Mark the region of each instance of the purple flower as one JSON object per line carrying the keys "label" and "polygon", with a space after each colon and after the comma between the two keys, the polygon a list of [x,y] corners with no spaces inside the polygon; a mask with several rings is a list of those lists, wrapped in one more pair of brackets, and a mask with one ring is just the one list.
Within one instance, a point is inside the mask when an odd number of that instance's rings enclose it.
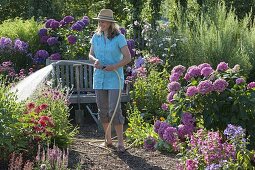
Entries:
{"label": "purple flower", "polygon": [[207,77],[212,74],[210,73],[213,73],[213,69],[210,67],[204,67],[201,71],[201,75],[205,76],[203,77]]}
{"label": "purple flower", "polygon": [[168,91],[170,92],[175,91],[179,91],[181,87],[181,84],[180,83],[175,81],[176,82],[170,82],[167,87],[168,87]]}
{"label": "purple flower", "polygon": [[49,39],[49,36],[44,36],[40,37],[40,43],[45,44],[46,44],[48,39]]}
{"label": "purple flower", "polygon": [[50,23],[50,28],[54,29],[59,28],[60,24],[58,21],[54,20]]}
{"label": "purple flower", "polygon": [[131,57],[134,57],[136,53],[135,54],[135,50],[129,48],[129,50]]}
{"label": "purple flower", "polygon": [[154,130],[157,134],[159,129],[160,128],[161,122],[162,121],[157,120],[154,124]]}
{"label": "purple flower", "polygon": [[129,39],[128,41],[127,39],[127,44],[130,49],[134,49],[135,47],[135,41],[133,39]]}
{"label": "purple flower", "polygon": [[161,139],[165,139],[163,137],[165,130],[169,127],[171,126],[166,122],[161,122],[160,126],[158,130],[158,134]]}
{"label": "purple flower", "polygon": [[174,91],[170,92],[167,96],[167,100],[170,104],[171,103],[174,101],[174,96],[176,93],[177,92]]}
{"label": "purple flower", "polygon": [[135,61],[135,68],[137,68],[141,67],[144,63],[144,57],[143,59],[140,55]]}
{"label": "purple flower", "polygon": [[195,66],[190,66],[187,71],[188,74],[192,77],[196,77],[201,75],[201,71],[198,66],[194,65]]}
{"label": "purple flower", "polygon": [[61,59],[61,55],[59,53],[55,53],[49,56],[51,57],[48,57],[52,60],[60,60]]}
{"label": "purple flower", "polygon": [[220,170],[222,166],[220,164],[216,164],[214,163],[212,164],[207,166],[205,170]]}
{"label": "purple flower", "polygon": [[58,43],[58,38],[56,37],[51,37],[47,39],[47,42],[49,46],[50,46],[54,45]]}
{"label": "purple flower", "polygon": [[20,52],[22,53],[26,53],[28,50],[28,44],[23,41],[19,40],[21,39],[16,39],[14,45],[14,49],[15,49]]}
{"label": "purple flower", "polygon": [[242,78],[237,78],[235,82],[236,82],[237,85],[243,83],[245,83],[245,80]]}
{"label": "purple flower", "polygon": [[49,57],[49,53],[45,50],[38,50],[35,55],[36,58],[40,58],[45,59]]}
{"label": "purple flower", "polygon": [[214,90],[218,92],[222,92],[227,88],[228,84],[228,82],[224,79],[217,79],[213,84],[213,86]]}
{"label": "purple flower", "polygon": [[251,82],[247,85],[247,89],[251,89],[255,87],[255,82]]}
{"label": "purple flower", "polygon": [[10,38],[2,37],[0,39],[0,48],[10,48],[8,49],[12,48],[12,40]]}
{"label": "purple flower", "polygon": [[83,16],[83,19],[88,21],[89,24],[90,20],[88,16]]}
{"label": "purple flower", "polygon": [[162,110],[167,111],[168,109],[168,105],[165,103],[164,102],[161,106]]}
{"label": "purple flower", "polygon": [[190,97],[191,97],[198,93],[199,92],[196,86],[191,86],[187,88],[186,95]]}
{"label": "purple flower", "polygon": [[148,137],[144,140],[144,147],[146,150],[150,150],[151,151],[155,150],[156,140],[156,139],[150,136]]}
{"label": "purple flower", "polygon": [[199,93],[204,94],[211,93],[209,92],[213,91],[213,85],[211,81],[207,80],[203,81],[201,81],[197,87],[199,92]]}
{"label": "purple flower", "polygon": [[75,44],[77,40],[77,38],[73,35],[69,35],[67,38],[68,42],[71,44]]}
{"label": "purple flower", "polygon": [[120,30],[121,34],[125,35],[127,31],[126,30],[125,28],[120,28]]}
{"label": "purple flower", "polygon": [[169,79],[170,82],[178,81],[181,75],[179,74],[181,73],[172,73]]}
{"label": "purple flower", "polygon": [[80,20],[84,23],[84,27],[88,26],[89,24],[89,19],[84,19]]}
{"label": "purple flower", "polygon": [[194,170],[198,169],[198,166],[199,164],[197,160],[187,159],[186,162],[186,169],[189,170]]}
{"label": "purple flower", "polygon": [[76,22],[77,23],[74,23],[71,27],[71,29],[77,31],[81,31],[83,28],[84,27],[80,25],[80,24]]}
{"label": "purple flower", "polygon": [[198,67],[201,71],[202,69],[207,67],[211,67],[211,65],[207,63],[203,63],[202,65],[201,63]]}
{"label": "purple flower", "polygon": [[170,144],[171,144],[175,143],[178,139],[178,134],[176,133],[178,133],[176,128],[174,127],[168,126],[165,130],[163,134],[163,139]]}
{"label": "purple flower", "polygon": [[216,70],[219,71],[223,72],[227,70],[228,68],[228,63],[222,62],[221,61],[218,65]]}
{"label": "purple flower", "polygon": [[47,35],[48,30],[45,28],[43,28],[39,30],[38,34],[40,37],[44,36],[48,36]]}
{"label": "purple flower", "polygon": [[72,16],[65,16],[64,19],[63,19],[66,24],[68,24],[74,21],[74,17]]}
{"label": "purple flower", "polygon": [[193,115],[187,112],[185,112],[182,114],[181,121],[184,125],[191,126],[193,126],[195,122],[195,118],[192,116]]}
{"label": "purple flower", "polygon": [[179,73],[177,74],[181,75],[185,72],[186,68],[185,67],[181,65],[178,65],[176,66],[172,69],[171,74],[175,73]]}
{"label": "purple flower", "polygon": [[51,23],[55,20],[53,19],[48,19],[45,24],[46,29],[47,28],[51,28],[51,25],[50,27]]}
{"label": "purple flower", "polygon": [[194,130],[194,126],[192,125],[186,125],[180,124],[178,127],[178,135],[181,139],[185,139],[188,135],[189,138],[192,134]]}
{"label": "purple flower", "polygon": [[185,80],[188,81],[192,78],[190,74],[188,73],[186,73],[184,77]]}
{"label": "purple flower", "polygon": [[227,128],[224,130],[224,135],[226,135],[228,139],[240,138],[241,136],[241,138],[245,137],[245,130],[240,126],[235,126],[231,124],[228,124]]}

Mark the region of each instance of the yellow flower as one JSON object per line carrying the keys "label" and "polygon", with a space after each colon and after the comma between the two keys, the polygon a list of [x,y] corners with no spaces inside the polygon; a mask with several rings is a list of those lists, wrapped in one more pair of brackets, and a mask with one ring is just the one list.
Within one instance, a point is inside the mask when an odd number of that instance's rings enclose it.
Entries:
{"label": "yellow flower", "polygon": [[165,118],[164,117],[160,117],[160,121],[165,121]]}

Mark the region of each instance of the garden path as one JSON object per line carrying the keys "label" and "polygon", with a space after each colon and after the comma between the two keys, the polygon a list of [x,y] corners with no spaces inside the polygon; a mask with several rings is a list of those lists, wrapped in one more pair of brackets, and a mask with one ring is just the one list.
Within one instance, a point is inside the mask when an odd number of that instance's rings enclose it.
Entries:
{"label": "garden path", "polygon": [[103,134],[97,131],[96,124],[87,124],[80,128],[80,132],[77,136],[74,142],[71,146],[69,156],[69,166],[71,169],[75,169],[75,166],[80,165],[81,169],[98,170],[132,170],[161,170],[165,169],[170,170],[175,170],[177,163],[177,158],[172,154],[166,153],[162,153],[158,151],[146,151],[142,148],[132,148],[128,149],[125,153],[109,152],[110,151],[97,147],[93,146],[89,144],[89,140],[96,140],[103,139]]}

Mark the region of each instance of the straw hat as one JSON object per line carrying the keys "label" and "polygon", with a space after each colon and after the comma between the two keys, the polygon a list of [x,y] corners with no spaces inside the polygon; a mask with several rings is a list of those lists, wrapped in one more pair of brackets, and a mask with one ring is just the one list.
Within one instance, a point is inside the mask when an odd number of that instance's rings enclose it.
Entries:
{"label": "straw hat", "polygon": [[93,18],[93,19],[106,21],[113,22],[118,22],[114,20],[113,15],[113,11],[110,9],[102,9],[96,18]]}

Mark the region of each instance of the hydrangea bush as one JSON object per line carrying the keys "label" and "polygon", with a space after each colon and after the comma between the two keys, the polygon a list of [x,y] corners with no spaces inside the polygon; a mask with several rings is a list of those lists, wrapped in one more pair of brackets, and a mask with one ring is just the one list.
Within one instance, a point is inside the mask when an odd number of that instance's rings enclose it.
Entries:
{"label": "hydrangea bush", "polygon": [[45,26],[38,31],[40,41],[42,48],[38,50],[34,56],[34,63],[44,63],[47,58],[55,60],[64,59],[86,59],[89,52],[90,45],[89,42],[91,37],[91,33],[89,27],[90,19],[86,16],[76,21],[73,16],[66,16],[60,21],[53,19],[49,19],[45,22]]}
{"label": "hydrangea bush", "polygon": [[246,129],[247,133],[251,138],[251,144],[254,145],[255,123],[254,125],[255,117],[254,111],[255,109],[255,82],[246,83],[244,76],[241,75],[240,66],[236,65],[232,68],[228,67],[228,63],[222,62],[218,64],[217,69],[214,69],[207,63],[192,66],[187,69],[181,65],[176,66],[172,69],[167,88],[168,88],[169,93],[167,97],[170,113],[168,117],[168,121],[173,124],[179,123],[182,112],[191,112],[196,118],[197,122],[197,126],[205,127],[207,129],[213,129],[223,131],[226,126],[230,123],[240,125]]}

